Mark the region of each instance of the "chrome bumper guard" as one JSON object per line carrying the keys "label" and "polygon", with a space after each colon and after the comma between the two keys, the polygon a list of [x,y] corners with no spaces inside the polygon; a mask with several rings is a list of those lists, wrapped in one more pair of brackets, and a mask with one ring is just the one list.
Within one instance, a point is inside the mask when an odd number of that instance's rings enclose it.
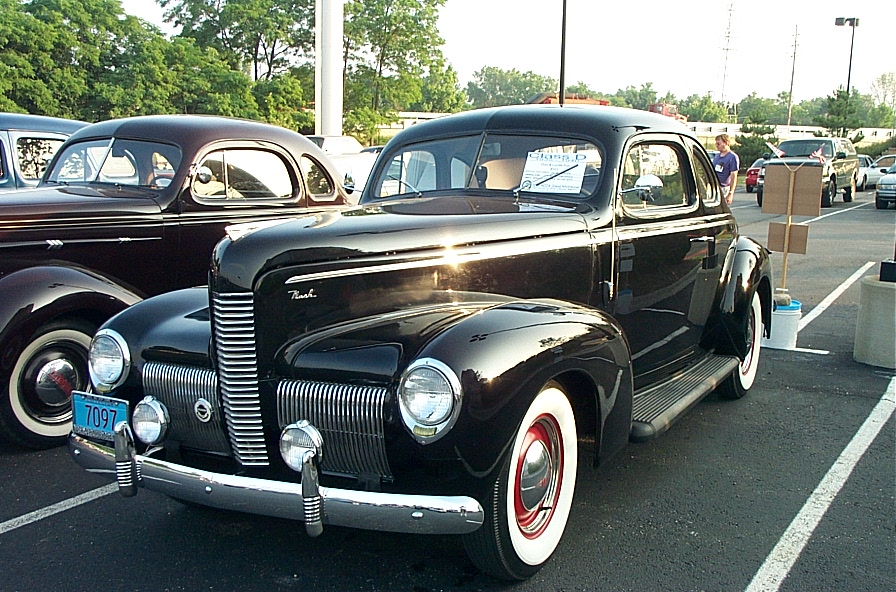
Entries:
{"label": "chrome bumper guard", "polygon": [[[324,524],[372,530],[421,534],[466,534],[474,531],[482,525],[484,518],[483,509],[474,498],[461,496],[428,496],[359,491],[324,487],[313,483],[300,484],[209,472],[184,466],[135,453],[130,429],[116,434],[115,449],[95,443],[73,433],[69,437],[69,449],[74,461],[89,472],[107,475],[116,479],[121,493],[127,497],[136,495],[138,488],[144,488],[186,501],[217,508],[303,521],[308,526]],[[321,527],[308,528],[310,535],[319,534]],[[306,510],[310,520],[306,522]]]}

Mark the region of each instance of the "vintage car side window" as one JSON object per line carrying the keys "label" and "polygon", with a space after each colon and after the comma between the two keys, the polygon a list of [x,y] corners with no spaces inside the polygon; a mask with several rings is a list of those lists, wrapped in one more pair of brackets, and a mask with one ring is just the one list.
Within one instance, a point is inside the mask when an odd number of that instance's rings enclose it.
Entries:
{"label": "vintage car side window", "polygon": [[623,204],[635,215],[657,213],[664,209],[675,208],[690,205],[682,171],[681,156],[677,150],[670,145],[658,143],[643,143],[632,147],[624,158],[621,191]]}
{"label": "vintage car side window", "polygon": [[286,165],[279,156],[271,152],[259,150],[222,150],[211,153],[202,160],[199,170],[204,174],[196,175],[193,184],[193,193],[198,197],[217,199],[281,200],[291,198],[294,194],[292,178]]}
{"label": "vintage car side window", "polygon": [[63,143],[62,139],[27,137],[19,137],[16,142],[16,148],[19,171],[24,179],[33,180],[38,180],[42,177],[51,158]]}
{"label": "vintage car side window", "polygon": [[332,181],[326,173],[323,167],[305,154],[301,159],[301,167],[308,192],[313,196],[318,197],[332,194],[334,191],[334,185]]}
{"label": "vintage car side window", "polygon": [[710,205],[717,205],[720,201],[720,194],[716,191],[711,179],[714,175],[714,172],[708,169],[704,160],[694,153],[694,174],[698,198],[705,204]]}

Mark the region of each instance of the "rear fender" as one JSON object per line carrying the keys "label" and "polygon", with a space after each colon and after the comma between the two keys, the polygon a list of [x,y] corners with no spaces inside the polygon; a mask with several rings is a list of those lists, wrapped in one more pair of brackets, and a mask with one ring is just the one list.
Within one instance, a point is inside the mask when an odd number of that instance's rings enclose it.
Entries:
{"label": "rear fender", "polygon": [[629,348],[621,329],[612,318],[599,311],[551,300],[528,300],[499,305],[470,316],[442,332],[418,352],[417,358],[434,358],[449,366],[460,379],[463,395],[461,411],[457,423],[445,439],[473,476],[493,478],[504,452],[511,443],[519,423],[539,390],[551,379],[562,384],[575,410],[579,439],[595,443],[595,463],[611,456],[627,442],[631,424],[632,375]]}
{"label": "rear fender", "polygon": [[97,326],[116,313],[141,299],[138,295],[88,270],[56,266],[39,266],[18,271],[0,278],[0,349],[3,353],[0,359],[0,377],[7,376],[24,342],[40,327],[61,317],[75,317],[85,319]]}

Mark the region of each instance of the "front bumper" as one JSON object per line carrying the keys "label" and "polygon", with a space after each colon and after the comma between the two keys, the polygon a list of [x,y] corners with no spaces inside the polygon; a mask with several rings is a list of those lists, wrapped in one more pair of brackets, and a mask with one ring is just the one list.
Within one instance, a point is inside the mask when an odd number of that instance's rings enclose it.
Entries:
{"label": "front bumper", "polygon": [[[117,480],[121,492],[127,496],[134,495],[140,487],[186,501],[217,508],[304,521],[310,492],[300,484],[209,472],[134,453],[133,447],[122,446],[117,439],[115,449],[91,441],[72,433],[69,438],[69,450],[75,462],[90,472],[109,475]],[[482,506],[472,497],[411,495],[338,489],[319,486],[315,491],[320,497],[320,520],[324,524],[373,530],[422,534],[466,534],[474,531],[482,525],[484,518]]]}

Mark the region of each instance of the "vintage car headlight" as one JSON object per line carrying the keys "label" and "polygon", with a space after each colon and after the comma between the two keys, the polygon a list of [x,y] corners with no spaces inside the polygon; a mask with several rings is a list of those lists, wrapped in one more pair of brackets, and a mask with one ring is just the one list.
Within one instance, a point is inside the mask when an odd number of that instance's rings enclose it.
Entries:
{"label": "vintage car headlight", "polygon": [[159,401],[151,396],[147,396],[135,406],[132,419],[134,434],[140,441],[146,444],[153,445],[161,443],[167,434],[169,422],[169,417],[166,407]]}
{"label": "vintage car headlight", "polygon": [[130,366],[130,354],[128,346],[123,337],[115,331],[110,329],[101,329],[94,337],[91,343],[88,356],[88,364],[91,381],[98,392],[103,393],[110,391],[123,383],[127,377]]}
{"label": "vintage car headlight", "polygon": [[403,420],[419,442],[428,443],[437,439],[452,426],[459,413],[462,396],[460,381],[454,372],[445,364],[437,360],[429,358],[422,358],[412,363],[402,377],[398,391],[399,404]]}

